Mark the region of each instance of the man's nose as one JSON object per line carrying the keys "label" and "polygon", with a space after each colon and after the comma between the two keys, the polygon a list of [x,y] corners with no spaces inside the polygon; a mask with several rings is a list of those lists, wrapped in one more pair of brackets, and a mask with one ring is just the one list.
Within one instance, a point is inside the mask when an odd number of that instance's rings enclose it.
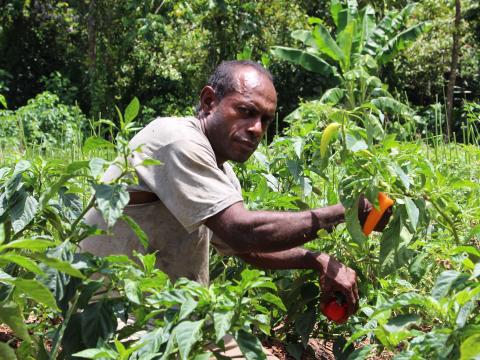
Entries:
{"label": "man's nose", "polygon": [[247,131],[253,135],[258,139],[259,139],[263,136],[263,132],[264,130],[262,124],[261,118],[259,116],[258,118],[252,119],[247,130]]}

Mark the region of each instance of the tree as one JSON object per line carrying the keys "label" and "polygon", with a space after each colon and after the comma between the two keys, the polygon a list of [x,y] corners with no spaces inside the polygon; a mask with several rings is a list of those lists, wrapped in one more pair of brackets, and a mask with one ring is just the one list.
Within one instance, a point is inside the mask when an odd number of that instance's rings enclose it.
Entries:
{"label": "tree", "polygon": [[413,4],[408,5],[400,11],[392,11],[377,23],[375,17],[374,9],[368,5],[361,10],[357,9],[356,2],[350,2],[345,6],[337,0],[333,0],[330,9],[336,28],[336,36],[330,33],[320,18],[310,18],[309,22],[315,26],[313,31],[300,30],[292,32],[292,37],[306,44],[306,49],[300,49],[276,46],[271,50],[275,56],[301,66],[307,70],[327,76],[335,80],[346,93],[346,98],[350,109],[362,104],[370,95],[369,89],[382,94],[381,81],[376,77],[379,67],[391,61],[400,51],[404,49],[420,35],[428,29],[427,24],[423,22],[407,27],[407,20],[414,8]]}
{"label": "tree", "polygon": [[452,131],[452,119],[454,95],[454,91],[457,73],[458,62],[460,47],[460,41],[459,43],[460,35],[461,7],[461,0],[455,0],[455,17],[453,35],[453,39],[451,57],[451,64],[450,73],[447,91],[447,120],[445,126],[445,132],[449,139]]}

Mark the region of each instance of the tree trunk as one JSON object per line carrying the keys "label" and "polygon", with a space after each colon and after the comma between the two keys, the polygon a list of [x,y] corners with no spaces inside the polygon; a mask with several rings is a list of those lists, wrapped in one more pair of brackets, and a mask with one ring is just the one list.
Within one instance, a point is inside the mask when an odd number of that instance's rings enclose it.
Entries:
{"label": "tree trunk", "polygon": [[461,8],[461,0],[455,0],[455,17],[453,35],[452,53],[451,62],[451,66],[449,80],[447,90],[447,117],[445,127],[445,132],[448,139],[450,138],[453,126],[453,118],[452,120],[453,110],[454,90],[456,79],[460,46],[459,42],[460,34]]}

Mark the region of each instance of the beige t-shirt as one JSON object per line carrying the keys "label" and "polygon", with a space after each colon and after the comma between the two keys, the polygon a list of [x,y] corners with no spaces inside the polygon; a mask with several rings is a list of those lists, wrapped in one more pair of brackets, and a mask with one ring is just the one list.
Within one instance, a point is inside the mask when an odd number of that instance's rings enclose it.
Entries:
{"label": "beige t-shirt", "polygon": [[[243,201],[239,182],[229,164],[225,163],[219,168],[212,148],[201,128],[199,120],[193,117],[184,118],[159,118],[151,122],[131,140],[130,145],[133,150],[141,145],[141,152],[135,152],[129,160],[138,173],[139,184],[129,189],[154,192],[160,200],[152,203],[127,206],[124,212],[138,223],[149,237],[149,251],[157,251],[157,266],[172,278],[185,277],[207,284],[209,280],[209,243],[212,242],[222,253],[231,254],[231,249],[220,239],[212,235],[211,231],[204,225],[205,220],[235,203]],[[81,242],[81,249],[99,256],[115,254],[125,254],[131,257],[134,250],[141,253],[146,253],[134,233],[124,221],[118,221],[113,228],[113,235],[90,237]],[[105,224],[99,212],[93,208],[86,216],[85,222],[105,229]],[[103,181],[110,181],[119,175],[119,169],[115,166],[111,166],[104,175]],[[147,157],[162,161],[162,165],[154,166],[139,166]]]}

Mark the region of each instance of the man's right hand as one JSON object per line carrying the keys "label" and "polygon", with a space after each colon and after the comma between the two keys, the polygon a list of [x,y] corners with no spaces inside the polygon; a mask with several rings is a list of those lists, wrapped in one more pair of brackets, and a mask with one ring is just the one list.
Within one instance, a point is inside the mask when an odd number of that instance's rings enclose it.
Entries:
{"label": "man's right hand", "polygon": [[319,253],[315,255],[318,266],[320,284],[322,291],[320,302],[321,309],[333,298],[335,293],[340,293],[343,295],[348,306],[345,317],[338,322],[345,322],[348,317],[357,311],[359,306],[359,298],[356,274],[355,271],[339,262],[332,257],[324,253]]}

